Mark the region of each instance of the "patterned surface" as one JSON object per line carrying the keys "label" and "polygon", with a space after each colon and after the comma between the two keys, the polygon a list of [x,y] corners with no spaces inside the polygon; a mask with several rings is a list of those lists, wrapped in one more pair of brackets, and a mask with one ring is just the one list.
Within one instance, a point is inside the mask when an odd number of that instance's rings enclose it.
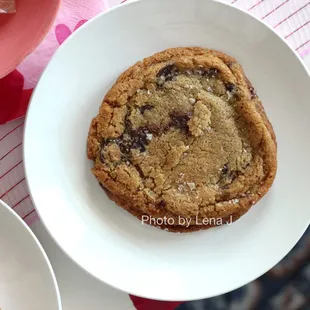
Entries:
{"label": "patterned surface", "polygon": [[22,154],[22,143],[24,124],[24,119],[19,119],[21,120],[14,121],[0,127],[0,199],[4,201],[16,211],[19,215],[30,223],[36,217],[32,203],[30,199],[25,179],[24,172]]}
{"label": "patterned surface", "polygon": [[218,297],[191,303],[187,303],[179,307],[178,310],[245,310],[249,309],[254,310],[310,310],[310,227],[303,237],[290,254],[275,267],[265,275],[250,284],[230,293]]}
{"label": "patterned surface", "polygon": [[[310,288],[308,284],[310,280],[310,230],[285,260],[267,274],[258,280],[243,288],[217,298],[182,305],[179,310],[202,309],[257,309],[310,310]],[[20,119],[0,126],[0,198],[6,202],[29,224],[37,219],[27,188],[23,169],[22,150],[22,144],[24,121],[21,117]],[[310,0],[235,0],[231,3],[262,19],[272,27],[303,57],[310,53]],[[19,93],[20,86],[16,81],[16,76],[19,72],[15,72],[5,79],[0,80],[0,89],[1,99],[4,91],[12,94],[12,98]],[[139,305],[140,309],[152,309],[160,310],[157,305],[144,304],[138,299],[134,301]],[[23,104],[26,105],[32,89],[23,93]],[[107,0],[110,6],[121,3],[121,0]],[[55,37],[62,42],[58,32],[60,28],[55,25]],[[0,124],[1,116],[5,114],[6,110],[2,110],[0,114]],[[0,109],[3,103],[0,102]],[[173,309],[170,305],[168,309]]]}

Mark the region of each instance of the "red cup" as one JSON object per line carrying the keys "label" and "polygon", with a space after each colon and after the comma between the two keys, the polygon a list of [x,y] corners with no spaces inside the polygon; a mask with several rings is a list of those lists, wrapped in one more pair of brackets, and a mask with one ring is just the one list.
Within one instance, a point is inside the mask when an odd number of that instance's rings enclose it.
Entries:
{"label": "red cup", "polygon": [[0,14],[0,79],[12,71],[23,61],[23,59],[37,47],[47,34],[54,21],[60,6],[61,0],[16,0],[16,13],[10,14]]}

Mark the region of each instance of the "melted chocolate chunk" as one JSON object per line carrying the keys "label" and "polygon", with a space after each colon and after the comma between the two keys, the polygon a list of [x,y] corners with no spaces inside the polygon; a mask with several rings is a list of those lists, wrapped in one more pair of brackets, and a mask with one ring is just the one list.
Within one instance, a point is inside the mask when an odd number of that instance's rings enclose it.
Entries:
{"label": "melted chocolate chunk", "polygon": [[147,132],[144,128],[140,128],[140,129],[131,131],[131,135],[132,141],[131,148],[135,149],[139,149],[141,152],[145,152],[146,148],[145,146],[149,143],[149,140],[147,138]]}
{"label": "melted chocolate chunk", "polygon": [[120,150],[123,155],[127,155],[129,154],[132,147],[132,142],[130,138],[130,136],[128,139],[124,138],[124,136],[123,134],[122,138],[116,139],[115,141],[118,146],[119,146]]}
{"label": "melted chocolate chunk", "polygon": [[117,144],[122,154],[122,161],[130,161],[130,151],[133,149],[139,149],[143,153],[146,149],[146,145],[148,145],[149,141],[147,138],[147,133],[150,133],[146,128],[132,129],[132,124],[127,117],[125,123],[126,125],[126,129],[123,135],[118,138],[112,138],[114,139],[109,138],[105,139],[101,142],[100,159],[102,163],[105,163],[104,153],[104,149],[109,143],[113,143]]}
{"label": "melted chocolate chunk", "polygon": [[154,107],[148,104],[145,105],[141,107],[140,108],[141,113],[143,114],[146,112],[144,111],[151,110],[154,108]]}
{"label": "melted chocolate chunk", "polygon": [[236,90],[236,86],[234,84],[230,83],[226,83],[225,86],[227,91],[232,92],[234,92]]}
{"label": "melted chocolate chunk", "polygon": [[229,164],[225,164],[222,169],[221,171],[221,175],[219,180],[218,183],[219,185],[220,183],[223,188],[224,189],[228,189],[230,184],[239,176],[241,172],[237,171],[230,171],[228,165]]}
{"label": "melted chocolate chunk", "polygon": [[[219,72],[217,69],[213,68],[208,69],[204,68],[199,68],[195,70],[192,73],[198,74],[202,76],[212,77],[216,77]],[[188,71],[187,69],[186,73]]]}
{"label": "melted chocolate chunk", "polygon": [[176,113],[178,112],[174,112],[169,114],[171,121],[170,126],[173,126],[182,130],[184,130],[188,133],[189,131],[188,122],[190,119],[192,115],[191,113],[186,114]]}
{"label": "melted chocolate chunk", "polygon": [[163,208],[166,206],[166,201],[162,200],[161,200],[158,205],[158,207]]}
{"label": "melted chocolate chunk", "polygon": [[149,141],[146,134],[149,132],[143,128],[135,130],[131,130],[131,126],[126,128],[126,132],[119,138],[113,140],[119,146],[120,150],[123,155],[128,156],[132,148],[133,149],[139,149],[142,153],[146,150],[145,146],[149,143]]}
{"label": "melted chocolate chunk", "polygon": [[217,77],[218,73],[219,75],[219,70],[215,68],[210,68],[207,72],[208,75],[212,77]]}
{"label": "melted chocolate chunk", "polygon": [[167,81],[167,78],[172,76],[173,75],[174,75],[177,70],[177,69],[174,64],[170,64],[160,70],[159,71],[157,74],[158,79],[160,77],[164,77]]}
{"label": "melted chocolate chunk", "polygon": [[178,73],[178,68],[173,64],[171,64],[161,69],[157,74],[157,79],[158,77],[157,83],[160,87],[161,86],[167,81],[171,81]]}

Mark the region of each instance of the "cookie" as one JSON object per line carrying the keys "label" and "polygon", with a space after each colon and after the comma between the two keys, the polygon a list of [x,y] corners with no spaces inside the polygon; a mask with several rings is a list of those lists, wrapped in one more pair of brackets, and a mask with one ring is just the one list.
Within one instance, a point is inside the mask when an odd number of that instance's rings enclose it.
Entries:
{"label": "cookie", "polygon": [[236,221],[264,196],[273,184],[277,168],[277,148],[275,134],[262,105],[252,85],[235,59],[218,51],[199,48],[172,48],[156,54],[137,63],[122,74],[106,95],[97,115],[92,121],[89,132],[87,144],[88,158],[94,161],[92,172],[110,199],[146,224],[152,225],[174,232],[190,232],[230,223]]}

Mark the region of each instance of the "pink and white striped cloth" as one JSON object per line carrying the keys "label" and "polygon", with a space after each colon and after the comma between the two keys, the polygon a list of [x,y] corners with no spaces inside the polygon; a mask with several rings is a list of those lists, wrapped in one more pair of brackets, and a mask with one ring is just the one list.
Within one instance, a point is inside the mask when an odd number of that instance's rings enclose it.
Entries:
{"label": "pink and white striped cloth", "polygon": [[[37,218],[26,184],[23,166],[22,147],[24,123],[23,119],[31,93],[49,59],[58,47],[70,34],[85,22],[100,12],[112,6],[127,1],[115,0],[88,0],[86,5],[84,0],[63,0],[62,6],[58,16],[48,35],[38,48],[10,75],[0,80],[0,123],[6,123],[0,126],[0,198],[8,204],[29,224],[38,219]],[[310,53],[310,0],[222,0],[244,9],[261,19],[275,29],[280,35],[286,39],[290,46],[294,49],[303,57]],[[131,297],[137,309],[142,310],[174,310],[178,303],[160,303]]]}

